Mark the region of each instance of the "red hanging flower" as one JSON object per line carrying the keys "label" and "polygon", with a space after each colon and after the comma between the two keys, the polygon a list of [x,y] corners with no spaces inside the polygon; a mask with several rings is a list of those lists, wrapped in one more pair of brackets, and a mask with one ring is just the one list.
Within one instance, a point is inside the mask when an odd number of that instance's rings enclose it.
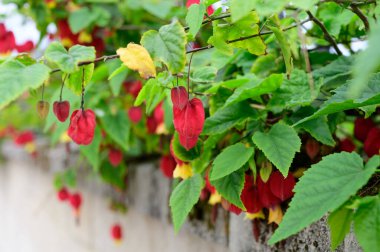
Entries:
{"label": "red hanging flower", "polygon": [[260,201],[259,197],[259,193],[257,188],[254,184],[253,177],[246,174],[245,178],[245,182],[244,187],[241,194],[241,199],[248,213],[256,213],[260,211],[263,207]]}
{"label": "red hanging flower", "polygon": [[70,103],[67,101],[55,101],[53,105],[53,111],[59,121],[64,122],[68,118],[70,111]]}
{"label": "red hanging flower", "polygon": [[127,81],[123,83],[124,90],[128,93],[130,94],[135,98],[137,97],[139,93],[142,88],[142,84],[141,81],[137,80],[133,80],[135,81]]}
{"label": "red hanging flower", "polygon": [[357,118],[354,123],[354,136],[359,140],[362,142],[364,142],[365,141],[370,130],[375,127],[375,125],[371,118],[366,118],[368,119],[362,118]]}
{"label": "red hanging flower", "polygon": [[173,172],[175,169],[177,164],[173,157],[169,154],[162,156],[162,157],[160,161],[160,169],[164,176],[168,178],[173,178]]}
{"label": "red hanging flower", "polygon": [[34,48],[34,44],[33,42],[29,40],[28,42],[27,40],[24,44],[20,45],[16,45],[16,50],[20,53],[24,52],[28,52],[32,50]]}
{"label": "red hanging flower", "polygon": [[353,141],[350,138],[346,138],[342,140],[339,143],[339,149],[340,151],[351,152],[355,151],[356,147]]}
{"label": "red hanging flower", "polygon": [[109,162],[110,162],[112,166],[116,167],[122,162],[123,156],[122,152],[120,150],[113,148],[112,147],[109,151],[108,156]]}
{"label": "red hanging flower", "polygon": [[32,131],[26,130],[28,131],[24,131],[17,135],[14,139],[14,143],[17,145],[24,145],[28,143],[33,142],[35,138],[34,133]]}
{"label": "red hanging flower", "polygon": [[294,195],[293,189],[295,185],[296,184],[295,179],[291,173],[290,172],[286,178],[282,177],[284,176],[278,171],[274,171],[271,175],[269,179],[269,183],[272,194],[282,201],[284,201],[290,198]]}
{"label": "red hanging flower", "polygon": [[116,224],[111,227],[111,236],[116,242],[120,242],[122,238],[122,229],[120,225],[121,224]]}
{"label": "red hanging flower", "polygon": [[141,120],[142,116],[142,111],[141,107],[131,107],[128,111],[128,116],[130,120],[134,123],[137,123]]}
{"label": "red hanging flower", "polygon": [[[200,2],[200,0],[187,0],[186,7],[188,8],[193,4],[199,4]],[[214,12],[214,10],[211,4],[209,7],[208,5],[207,11],[208,15],[212,15]]]}
{"label": "red hanging flower", "polygon": [[175,87],[171,89],[171,99],[173,104],[173,108],[181,110],[185,107],[188,102],[188,94],[186,90],[183,86],[179,86],[181,87]]}
{"label": "red hanging flower", "polygon": [[57,196],[60,201],[65,201],[69,199],[70,198],[70,194],[66,188],[64,187],[62,188],[58,191]]}
{"label": "red hanging flower", "polygon": [[260,176],[258,176],[256,181],[258,190],[259,198],[260,202],[261,202],[263,207],[269,208],[274,206],[280,203],[280,199],[275,196],[271,191],[269,182],[265,183],[263,181]]}
{"label": "red hanging flower", "polygon": [[173,118],[174,126],[176,130],[179,134],[179,138],[181,145],[185,147],[188,150],[192,148],[196,145],[198,138],[201,133],[202,132],[205,118],[204,108],[202,102],[197,98],[193,98],[188,102],[182,110],[178,108],[173,107]]}
{"label": "red hanging flower", "polygon": [[75,193],[71,195],[69,199],[70,204],[74,210],[76,214],[79,214],[80,209],[82,202],[82,198],[80,193]]}
{"label": "red hanging flower", "polygon": [[369,157],[380,154],[380,128],[372,128],[369,132],[366,139],[364,143],[364,150],[368,156]]}
{"label": "red hanging flower", "polygon": [[68,134],[73,141],[78,144],[83,145],[87,145],[91,143],[93,139],[96,125],[96,121],[95,119],[96,117],[93,111],[90,109],[85,110],[79,109],[80,110],[75,110],[72,114],[70,119],[70,123],[68,131]]}

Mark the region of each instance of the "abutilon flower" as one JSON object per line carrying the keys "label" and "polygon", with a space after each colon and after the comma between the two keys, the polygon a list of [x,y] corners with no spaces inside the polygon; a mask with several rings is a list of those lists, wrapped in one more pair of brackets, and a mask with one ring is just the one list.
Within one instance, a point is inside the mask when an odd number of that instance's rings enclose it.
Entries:
{"label": "abutilon flower", "polygon": [[341,140],[339,143],[338,147],[340,151],[351,152],[355,151],[356,147],[353,141],[349,138],[344,138],[346,139]]}
{"label": "abutilon flower", "polygon": [[133,80],[135,81],[127,81],[123,83],[123,85],[125,92],[130,94],[135,98],[137,97],[142,88],[142,85],[141,81],[137,80]]}
{"label": "abutilon flower", "polygon": [[274,206],[280,203],[280,199],[278,198],[272,193],[269,182],[270,178],[269,179],[267,183],[264,183],[260,176],[257,176],[256,182],[257,184],[258,191],[260,202],[261,202],[263,207],[269,208]]}
{"label": "abutilon flower", "polygon": [[128,116],[130,120],[134,123],[138,123],[142,118],[142,114],[143,114],[141,107],[131,107],[128,111]]}
{"label": "abutilon flower", "polygon": [[63,187],[57,192],[57,196],[60,201],[65,201],[69,199],[70,198],[70,194],[66,188],[64,187]]}
{"label": "abutilon flower", "polygon": [[14,141],[15,144],[18,145],[24,145],[29,143],[34,142],[35,138],[34,133],[32,131],[26,130],[15,136]]}
{"label": "abutilon flower", "polygon": [[120,224],[114,224],[111,228],[111,236],[116,243],[120,243],[122,239],[123,235],[122,230],[122,228]]}
{"label": "abutilon flower", "polygon": [[173,118],[174,126],[179,135],[179,140],[182,146],[188,150],[196,146],[198,138],[201,133],[203,129],[205,117],[204,108],[202,102],[198,98],[194,98],[187,102],[187,103],[182,110],[178,108],[173,107]]}
{"label": "abutilon flower", "polygon": [[371,157],[375,155],[379,155],[380,153],[380,129],[378,128],[372,128],[369,132],[366,139],[364,143],[364,150],[368,156],[369,157]]}
{"label": "abutilon flower", "polygon": [[175,87],[171,89],[171,99],[173,104],[173,108],[181,110],[185,107],[188,102],[188,94],[185,88],[186,87],[180,86],[179,87]]}
{"label": "abutilon flower", "polygon": [[311,160],[315,159],[315,157],[319,154],[320,150],[320,146],[318,142],[315,140],[311,138],[309,138],[306,143],[305,147],[307,155],[308,155]]}
{"label": "abutilon flower", "polygon": [[150,134],[154,134],[156,131],[158,125],[154,117],[155,116],[149,116],[146,118],[146,122],[147,132]]}
{"label": "abutilon flower", "polygon": [[293,189],[295,185],[296,184],[295,179],[291,173],[290,172],[286,178],[282,177],[284,176],[278,171],[274,171],[271,175],[269,181],[268,181],[270,186],[271,192],[278,198],[282,201],[284,201],[290,198],[294,195]]}
{"label": "abutilon flower", "polygon": [[82,202],[82,198],[80,193],[75,193],[70,195],[69,202],[72,207],[74,211],[75,216],[79,217],[80,209]]}
{"label": "abutilon flower", "polygon": [[53,111],[59,121],[62,122],[66,121],[67,117],[68,118],[70,111],[70,103],[67,101],[55,101],[53,105]]}
{"label": "abutilon flower", "polygon": [[173,178],[173,173],[177,165],[177,164],[173,157],[169,154],[164,156],[163,155],[160,161],[160,169],[164,176],[168,178]]}
{"label": "abutilon flower", "polygon": [[123,156],[122,152],[119,150],[114,148],[110,148],[108,153],[108,157],[109,161],[110,162],[112,166],[116,167],[122,162]]}
{"label": "abutilon flower", "polygon": [[248,213],[256,213],[260,212],[263,207],[260,201],[259,197],[259,193],[257,188],[254,184],[253,176],[245,175],[245,180],[244,187],[241,194],[241,199]]}
{"label": "abutilon flower", "polygon": [[362,142],[364,142],[365,141],[370,130],[375,127],[375,125],[371,118],[366,118],[368,119],[362,118],[357,118],[354,123],[354,136],[359,140]]}
{"label": "abutilon flower", "polygon": [[95,115],[93,111],[90,109],[85,110],[79,109],[80,110],[75,110],[72,114],[70,120],[70,124],[68,130],[68,134],[73,141],[78,144],[83,145],[87,145],[91,143],[93,139],[96,125]]}

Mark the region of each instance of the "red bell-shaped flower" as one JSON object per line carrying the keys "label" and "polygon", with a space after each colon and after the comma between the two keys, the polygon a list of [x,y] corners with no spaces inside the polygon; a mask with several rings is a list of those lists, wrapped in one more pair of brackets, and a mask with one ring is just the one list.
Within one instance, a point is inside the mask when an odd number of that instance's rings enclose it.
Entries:
{"label": "red bell-shaped flower", "polygon": [[75,193],[71,195],[69,201],[70,199],[70,204],[73,208],[75,211],[79,211],[80,208],[82,203],[82,198],[80,193]]}
{"label": "red bell-shaped flower", "polygon": [[276,171],[271,174],[269,181],[270,188],[272,193],[278,198],[282,201],[284,201],[290,198],[294,195],[293,189],[296,183],[295,184],[295,179],[291,173],[290,172],[286,178],[282,177],[284,176],[278,171]]}
{"label": "red bell-shaped flower", "polygon": [[374,128],[370,130],[364,143],[364,150],[369,157],[371,157],[375,155],[380,154],[380,129],[378,128]]}
{"label": "red bell-shaped flower", "polygon": [[340,151],[351,152],[355,151],[356,147],[353,141],[349,138],[344,138],[346,139],[341,140],[339,143],[338,147]]}
{"label": "red bell-shaped flower", "polygon": [[259,198],[259,193],[257,188],[254,184],[253,177],[246,174],[245,178],[245,182],[244,187],[241,194],[241,199],[248,213],[256,213],[260,211],[262,209],[262,205]]}
{"label": "red bell-shaped flower", "polygon": [[96,121],[95,119],[96,117],[93,111],[89,109],[85,110],[79,109],[80,110],[75,110],[72,114],[70,120],[70,124],[68,130],[68,134],[72,140],[76,143],[80,145],[87,145],[91,143],[93,139],[96,125]]}
{"label": "red bell-shaped flower", "polygon": [[138,123],[141,120],[142,116],[142,112],[143,114],[141,107],[131,107],[128,111],[128,116],[130,120],[134,123]]}
{"label": "red bell-shaped flower", "polygon": [[188,102],[188,94],[186,90],[183,86],[178,86],[180,87],[175,87],[171,89],[171,99],[173,104],[173,108],[179,109],[181,110],[185,107]]}
{"label": "red bell-shaped flower", "polygon": [[260,176],[258,176],[256,181],[257,185],[260,202],[261,202],[263,207],[269,208],[274,206],[280,203],[280,199],[275,196],[271,191],[269,181],[266,183],[264,183]]}
{"label": "red bell-shaped flower", "polygon": [[122,229],[120,225],[121,224],[116,224],[111,227],[111,237],[116,241],[120,241],[122,238]]}
{"label": "red bell-shaped flower", "polygon": [[62,188],[58,191],[57,196],[60,201],[65,201],[69,199],[70,198],[70,194],[66,188],[64,187]]}
{"label": "red bell-shaped flower", "polygon": [[109,162],[110,162],[112,166],[116,167],[117,166],[122,162],[123,156],[122,152],[120,150],[113,148],[112,147],[109,151],[108,156]]}
{"label": "red bell-shaped flower", "polygon": [[68,118],[70,110],[70,103],[67,101],[55,101],[53,105],[53,111],[59,121],[64,122]]}
{"label": "red bell-shaped flower", "polygon": [[365,141],[370,130],[375,127],[375,125],[371,118],[366,118],[368,119],[362,118],[357,118],[354,123],[354,136],[359,140],[363,142]]}
{"label": "red bell-shaped flower", "polygon": [[202,102],[197,98],[192,98],[181,111],[179,108],[173,108],[174,127],[179,134],[179,138],[181,145],[185,147],[187,150],[192,148],[196,145],[198,138],[201,133],[203,129],[205,117],[204,108]]}

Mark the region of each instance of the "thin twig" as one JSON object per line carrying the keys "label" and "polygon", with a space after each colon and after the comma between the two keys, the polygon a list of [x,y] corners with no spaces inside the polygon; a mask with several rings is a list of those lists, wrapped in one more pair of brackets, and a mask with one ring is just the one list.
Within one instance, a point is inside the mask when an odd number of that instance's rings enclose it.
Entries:
{"label": "thin twig", "polygon": [[[102,61],[106,61],[111,60],[119,57],[120,56],[116,54],[114,55],[103,56],[91,61],[83,61],[79,63],[78,62],[78,66],[81,66],[90,64]],[[225,42],[228,44],[253,38],[256,37],[273,34],[273,32],[271,31],[265,31],[260,33],[244,37],[241,37],[233,40],[227,41]],[[209,49],[213,48],[215,46],[209,45],[206,46],[186,51],[186,54],[192,53]],[[294,24],[283,29],[283,31],[286,31],[295,28],[299,24]],[[57,68],[58,69],[54,69],[50,72],[51,74],[57,72],[61,71],[61,69]],[[308,22],[312,20],[311,19],[307,19],[299,23],[303,24]]]}
{"label": "thin twig", "polygon": [[357,5],[353,4],[350,5],[352,12],[353,12],[361,19],[364,24],[366,32],[369,32],[370,28],[370,26],[367,18],[359,8]]}
{"label": "thin twig", "polygon": [[188,69],[187,84],[188,99],[189,99],[190,91],[190,76],[191,64],[194,53],[192,53],[189,60]]}
{"label": "thin twig", "polygon": [[310,19],[311,20],[320,27],[322,31],[324,34],[325,39],[333,46],[338,55],[342,55],[342,53],[338,47],[337,43],[336,42],[332,36],[329,33],[326,28],[324,24],[309,11],[306,11]]}
{"label": "thin twig", "polygon": [[[216,20],[218,20],[230,17],[231,15],[230,13],[226,13],[216,17],[210,17],[203,21],[202,24],[202,25],[210,23]],[[190,28],[191,27],[187,26],[185,27],[184,28],[185,32],[186,31],[190,29]]]}

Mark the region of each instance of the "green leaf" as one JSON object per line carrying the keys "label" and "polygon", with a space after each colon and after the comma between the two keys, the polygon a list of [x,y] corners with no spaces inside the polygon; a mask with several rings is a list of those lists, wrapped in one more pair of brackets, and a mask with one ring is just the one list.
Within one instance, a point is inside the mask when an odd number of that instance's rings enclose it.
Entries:
{"label": "green leaf", "polygon": [[198,4],[192,4],[188,9],[188,11],[186,17],[186,22],[189,27],[189,33],[192,34],[193,37],[195,37],[199,30],[202,24],[204,15],[206,11],[206,6],[202,3]]}
{"label": "green leaf", "polygon": [[252,139],[259,149],[262,150],[265,155],[280,171],[284,177],[287,177],[289,169],[291,165],[293,159],[296,153],[300,151],[301,141],[296,132],[293,128],[289,126],[282,123],[277,123],[272,127],[268,133],[257,132],[253,135]]}
{"label": "green leaf", "polygon": [[352,209],[349,209],[343,206],[330,214],[328,220],[328,224],[330,229],[331,243],[331,250],[334,251],[341,243],[344,239],[348,232],[350,231],[351,223],[352,222],[354,213]]}
{"label": "green leaf", "polygon": [[277,27],[270,26],[266,26],[271,30],[272,30],[274,34],[280,45],[286,68],[286,73],[289,79],[291,73],[293,69],[293,62],[290,45],[289,42],[280,26],[280,22],[277,16],[275,16],[271,19],[276,21],[276,23]]}
{"label": "green leaf", "polygon": [[91,25],[90,24],[94,22],[96,17],[96,16],[92,14],[94,13],[88,9],[90,8],[84,7],[69,13],[68,21],[71,31],[75,34],[87,27]]}
{"label": "green leaf", "polygon": [[244,169],[240,169],[224,177],[210,182],[215,188],[223,197],[224,198],[230,202],[243,210],[246,210],[245,207],[242,202],[240,197],[244,186],[245,178],[245,174]]}
{"label": "green leaf", "polygon": [[273,96],[269,102],[268,107],[272,109],[284,108],[288,108],[296,106],[305,105],[309,105],[317,96],[322,82],[314,82],[314,89],[315,90],[311,91],[307,74],[303,71],[295,68],[291,75],[289,80],[285,79],[282,85],[279,89],[274,92]]}
{"label": "green leaf", "polygon": [[161,61],[166,64],[169,70],[173,74],[175,74],[183,71],[185,66],[186,60],[186,35],[182,26],[178,21],[172,23],[161,27],[158,32],[153,30],[145,32],[141,39],[141,43],[149,52],[152,57]]}
{"label": "green leaf", "polygon": [[295,128],[301,128],[308,132],[311,136],[320,142],[326,145],[333,146],[335,145],[335,141],[332,136],[332,134],[327,123],[327,122],[326,118],[319,118],[311,120],[310,120],[296,126],[298,127]]}
{"label": "green leaf", "polygon": [[210,83],[214,82],[214,80],[217,74],[217,70],[215,67],[203,66],[205,67],[196,68],[193,72],[190,77],[190,79],[192,82],[203,83]]}
{"label": "green leaf", "polygon": [[149,79],[145,84],[141,90],[136,98],[134,105],[135,106],[140,106],[145,100],[146,104],[146,112],[148,115],[152,113],[156,106],[165,98],[165,94],[164,90],[160,85],[157,79]]}
{"label": "green leaf", "polygon": [[36,64],[27,66],[14,60],[4,62],[0,66],[0,74],[1,78],[0,85],[0,109],[4,108],[8,104],[20,96],[29,89],[35,89],[42,85],[44,81],[48,79],[50,69],[46,66],[42,64]]}
{"label": "green leaf", "polygon": [[45,51],[45,58],[49,61],[56,64],[63,72],[68,73],[73,73],[79,70],[78,63],[85,61],[91,61],[95,59],[95,50],[93,46],[89,47],[78,45],[73,46],[67,51],[63,46],[63,45],[58,42],[52,42]]}
{"label": "green leaf", "polygon": [[326,156],[319,163],[315,164],[303,174],[294,189],[295,194],[283,219],[278,228],[270,239],[268,244],[273,244],[298,232],[307,226],[316,221],[329,211],[333,211],[339,207],[360,189],[364,185],[367,183],[379,164],[379,155],[371,159],[364,168],[363,161],[357,153],[340,152]]}
{"label": "green leaf", "polygon": [[205,120],[204,128],[202,134],[205,135],[219,134],[233,127],[238,124],[242,123],[249,119],[258,119],[258,113],[245,102],[239,102],[241,103],[236,103],[218,110],[211,116]]}
{"label": "green leaf", "polygon": [[200,141],[198,141],[196,146],[189,150],[187,150],[180,144],[179,140],[179,136],[177,132],[174,135],[173,141],[172,144],[173,151],[177,157],[179,159],[186,162],[191,161],[199,157],[201,153],[202,149],[202,145]]}
{"label": "green leaf", "polygon": [[231,0],[230,3],[231,14],[231,18],[232,22],[235,22],[246,16],[254,9],[255,5],[255,1],[237,0]]}
{"label": "green leaf", "polygon": [[130,130],[130,123],[125,112],[125,111],[120,110],[116,115],[112,115],[112,114],[108,112],[104,116],[100,118],[104,129],[111,138],[117,143],[126,151],[128,151]]}
{"label": "green leaf", "polygon": [[101,166],[99,171],[101,176],[104,181],[108,183],[121,189],[125,189],[126,186],[125,179],[127,173],[127,169],[125,165],[119,165],[118,167],[114,167],[108,162],[104,162]]}
{"label": "green leaf", "polygon": [[192,208],[197,202],[199,199],[200,194],[204,184],[203,180],[200,174],[195,174],[194,176],[188,179],[182,181],[173,191],[170,197],[170,204],[172,216],[175,232],[178,232],[184,223],[188,214]]}
{"label": "green leaf", "polygon": [[380,102],[380,73],[371,75],[368,85],[358,98],[352,99],[346,99],[347,90],[349,89],[351,81],[335,90],[335,94],[321,106],[321,107],[316,113],[297,122],[294,126],[300,124],[304,122],[321,116],[330,114],[346,110],[351,109],[357,108],[365,106],[379,104]]}
{"label": "green leaf", "polygon": [[[79,70],[69,75],[66,81],[66,83],[67,87],[75,93],[75,94],[80,95],[82,91],[82,80],[85,88],[91,80],[94,70],[94,64],[89,64],[84,66],[79,67]],[[84,77],[83,79],[83,75],[84,73]]]}
{"label": "green leaf", "polygon": [[86,157],[88,161],[91,165],[94,171],[98,171],[100,166],[100,157],[99,153],[101,140],[102,136],[99,127],[96,127],[93,141],[90,145],[82,146],[80,146],[80,152]]}
{"label": "green leaf", "polygon": [[376,251],[380,251],[380,199],[379,195],[376,197],[372,197],[366,202],[359,205],[359,207],[355,213],[354,220],[354,229],[357,240],[358,239],[359,243],[366,252]]}
{"label": "green leaf", "polygon": [[267,78],[261,81],[257,79],[254,79],[248,82],[237,88],[231,96],[226,100],[225,106],[244,100],[257,98],[264,94],[267,94],[274,91],[279,88],[283,81],[283,74],[272,74]]}
{"label": "green leaf", "polygon": [[212,168],[210,174],[210,181],[219,179],[224,177],[228,175],[241,168],[244,164],[248,162],[249,158],[253,155],[255,149],[251,147],[247,147],[242,143],[237,143],[226,148],[216,157],[213,163]]}
{"label": "green leaf", "polygon": [[319,0],[292,0],[292,5],[293,5],[302,9],[306,9],[305,10],[309,9],[315,4],[319,2]]}
{"label": "green leaf", "polygon": [[251,53],[256,55],[260,55],[265,54],[266,46],[260,37],[258,36],[248,39],[231,43],[229,42],[240,38],[259,34],[259,28],[258,24],[259,20],[258,14],[256,12],[252,12],[246,16],[235,23],[229,23],[230,19],[226,18],[227,24],[223,23],[226,21],[217,20],[213,22],[213,35],[209,38],[208,42],[214,46],[219,50],[225,53],[232,53],[231,47],[247,49]]}
{"label": "green leaf", "polygon": [[120,92],[121,88],[122,85],[128,74],[129,70],[124,64],[120,65],[122,61],[118,60],[113,60],[108,62],[107,61],[107,65],[108,71],[110,75],[108,79],[110,84],[111,90],[114,96],[118,96]]}

